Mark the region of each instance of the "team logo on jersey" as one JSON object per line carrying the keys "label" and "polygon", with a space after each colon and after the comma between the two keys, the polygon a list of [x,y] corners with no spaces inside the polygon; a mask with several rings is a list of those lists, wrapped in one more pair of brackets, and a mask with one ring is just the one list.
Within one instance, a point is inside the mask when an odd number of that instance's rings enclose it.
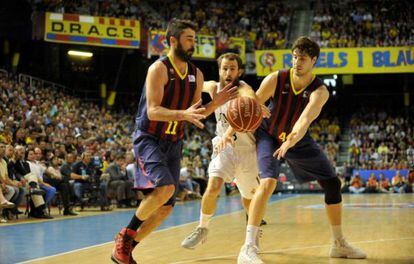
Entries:
{"label": "team logo on jersey", "polygon": [[289,90],[290,86],[289,88],[289,84],[285,84],[282,91],[282,94],[288,94]]}
{"label": "team logo on jersey", "polygon": [[195,82],[196,80],[195,76],[193,75],[188,75],[189,82]]}
{"label": "team logo on jersey", "polygon": [[175,80],[175,72],[173,68],[170,68],[171,81]]}

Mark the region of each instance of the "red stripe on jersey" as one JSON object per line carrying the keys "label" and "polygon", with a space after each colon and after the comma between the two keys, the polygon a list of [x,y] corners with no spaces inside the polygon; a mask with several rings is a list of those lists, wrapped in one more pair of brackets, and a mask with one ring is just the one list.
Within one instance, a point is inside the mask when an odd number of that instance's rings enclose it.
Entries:
{"label": "red stripe on jersey", "polygon": [[74,21],[79,22],[79,15],[71,14],[63,14],[63,20],[66,21]]}
{"label": "red stripe on jersey", "polygon": [[[279,86],[278,97],[278,102],[276,106],[275,105],[276,109],[273,112],[275,113],[271,122],[271,124],[268,131],[270,133],[268,134],[273,134],[273,132],[278,115],[281,107],[282,96],[282,92],[284,88],[285,82],[287,77],[287,73],[283,71],[278,72],[281,74],[281,78],[280,85],[279,83],[276,87],[276,90]],[[275,99],[276,98],[272,99],[275,100]]]}
{"label": "red stripe on jersey", "polygon": [[300,111],[301,107],[302,109],[302,104],[305,100],[302,98],[300,98],[296,105],[296,110],[290,122],[289,128],[288,126],[286,133],[290,133],[292,129],[299,117],[299,115],[304,111]]}
{"label": "red stripe on jersey", "polygon": [[[173,90],[174,93],[173,96],[171,103],[169,106],[164,106],[167,108],[173,110],[177,109],[178,102],[180,93],[180,77],[175,72],[175,81],[174,86],[170,89],[168,90]],[[161,131],[161,139],[165,139],[166,135],[167,136],[165,133],[166,129],[168,128],[169,122],[164,122],[164,124]],[[173,124],[171,128],[172,130],[173,126]],[[165,98],[167,97],[165,96],[164,96]]]}
{"label": "red stripe on jersey", "polygon": [[[185,87],[183,100],[182,102],[181,109],[187,109],[192,102],[189,102],[190,92],[190,83],[188,77],[186,77]],[[179,127],[180,135],[179,133],[179,138],[182,139],[184,135],[184,121],[180,121]],[[178,134],[176,134],[174,140],[177,140],[178,138]]]}
{"label": "red stripe on jersey", "polygon": [[285,132],[279,130],[283,130],[286,124],[287,118],[288,115],[292,104],[293,93],[291,90],[288,94],[287,105],[286,103],[286,108],[282,114],[283,114],[282,120],[281,121],[278,125],[277,129],[276,134],[277,139],[279,139],[279,136],[281,132]]}

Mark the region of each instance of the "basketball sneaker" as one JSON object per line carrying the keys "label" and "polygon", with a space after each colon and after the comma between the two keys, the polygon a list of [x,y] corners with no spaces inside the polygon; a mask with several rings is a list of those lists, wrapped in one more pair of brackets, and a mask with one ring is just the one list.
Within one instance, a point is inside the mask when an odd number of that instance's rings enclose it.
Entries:
{"label": "basketball sneaker", "polygon": [[329,254],[331,258],[341,258],[360,259],[364,259],[367,257],[365,253],[363,251],[348,244],[344,238],[340,238],[342,239],[338,239],[334,240],[333,244],[331,247],[330,252]]}
{"label": "basketball sneaker", "polygon": [[117,234],[117,235],[115,239],[115,245],[113,251],[111,255],[111,258],[115,263],[120,264],[127,264],[131,263],[132,249],[132,243],[136,235],[136,231],[130,229],[124,228]]}
{"label": "basketball sneaker", "polygon": [[243,245],[238,256],[237,264],[264,264],[264,262],[259,258],[258,254],[258,250],[257,246],[247,244]]}
{"label": "basketball sneaker", "polygon": [[184,248],[190,249],[194,249],[197,245],[201,243],[202,244],[206,242],[208,233],[208,229],[206,228],[201,227],[197,227],[191,234],[182,241],[181,246]]}

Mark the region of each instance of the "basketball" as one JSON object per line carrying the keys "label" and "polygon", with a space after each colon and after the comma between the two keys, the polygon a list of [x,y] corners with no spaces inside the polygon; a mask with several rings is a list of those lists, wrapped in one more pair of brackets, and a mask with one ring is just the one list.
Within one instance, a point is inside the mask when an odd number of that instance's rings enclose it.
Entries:
{"label": "basketball", "polygon": [[231,100],[228,107],[226,116],[229,123],[237,132],[248,132],[253,131],[258,128],[262,120],[262,112],[260,104],[253,99],[248,97],[238,97],[238,98]]}

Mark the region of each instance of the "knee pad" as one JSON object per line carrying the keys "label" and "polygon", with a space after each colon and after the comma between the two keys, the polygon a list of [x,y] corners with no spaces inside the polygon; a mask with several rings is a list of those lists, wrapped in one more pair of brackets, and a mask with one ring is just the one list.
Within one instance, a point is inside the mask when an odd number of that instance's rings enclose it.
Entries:
{"label": "knee pad", "polygon": [[341,183],[338,177],[334,177],[336,178],[332,178],[325,180],[320,180],[318,181],[324,190],[325,196],[325,203],[329,205],[330,204],[337,204],[341,202],[342,201],[341,190]]}

